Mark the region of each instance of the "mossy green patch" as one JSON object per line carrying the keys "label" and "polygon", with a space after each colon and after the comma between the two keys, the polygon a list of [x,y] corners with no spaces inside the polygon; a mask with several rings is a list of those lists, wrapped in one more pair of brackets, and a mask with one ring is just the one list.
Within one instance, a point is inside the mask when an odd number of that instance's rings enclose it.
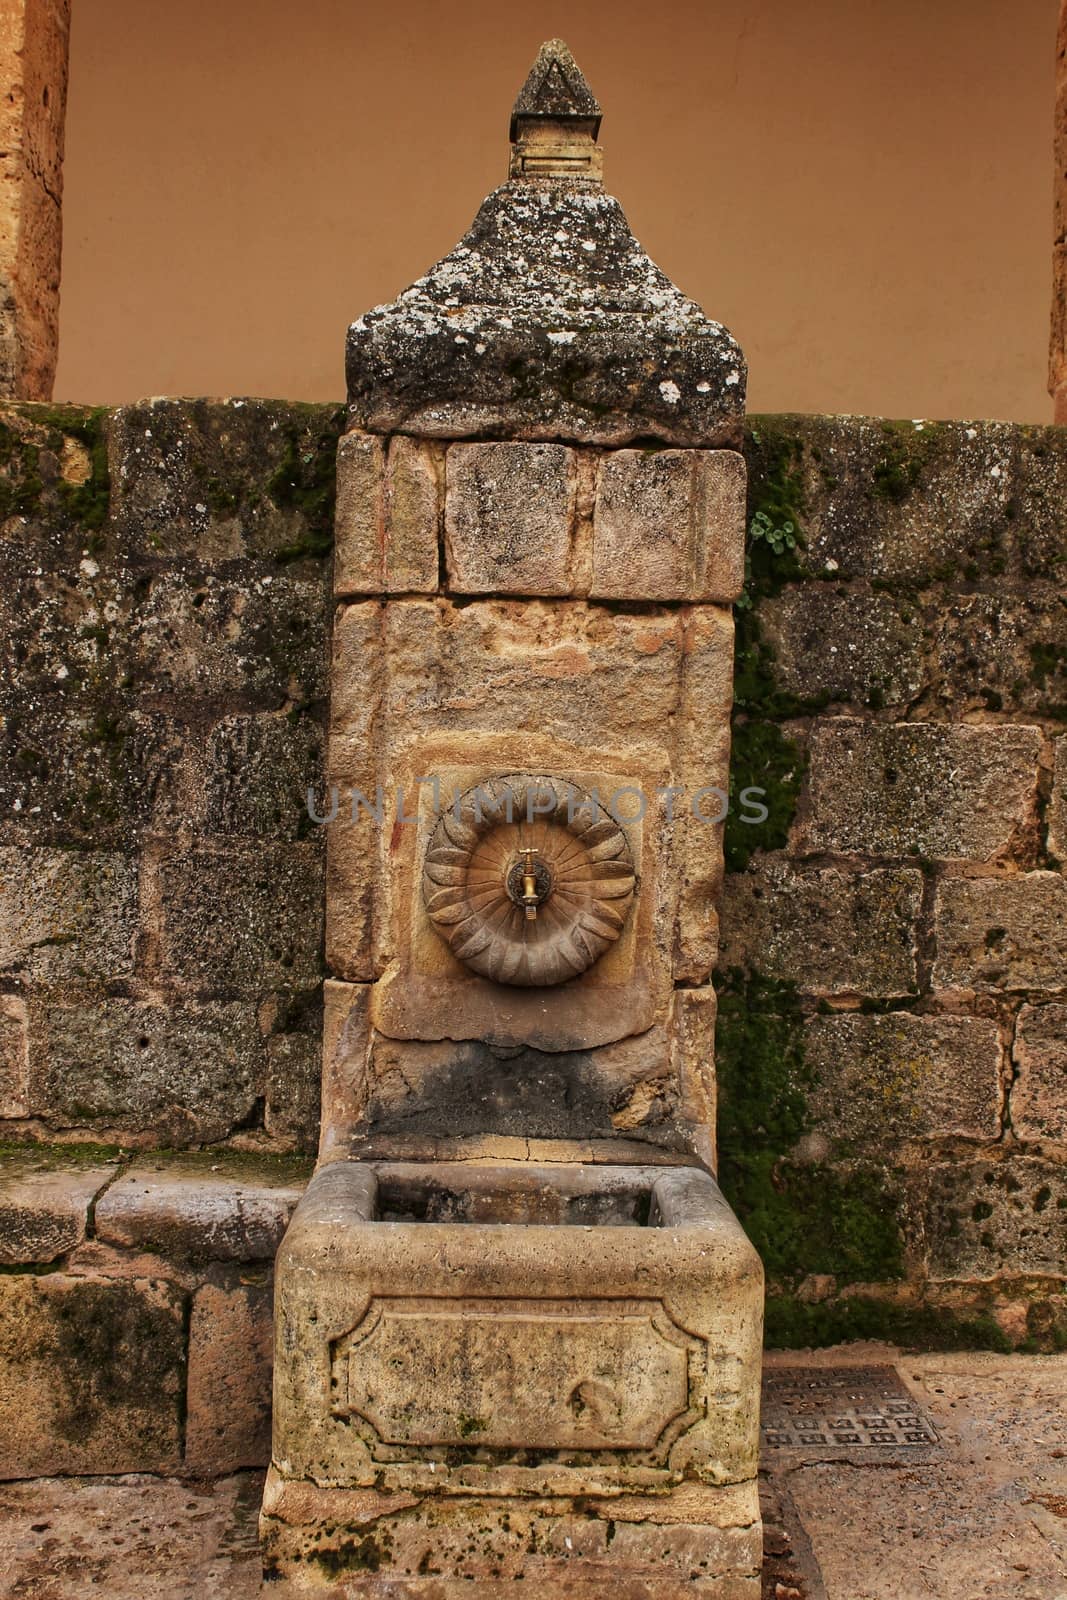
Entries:
{"label": "mossy green patch", "polygon": [[849,1168],[791,1160],[791,1153],[810,1124],[806,1100],[814,1078],[805,1057],[802,1016],[795,987],[733,970],[720,984],[716,1051],[719,1088],[719,1182],[761,1256],[770,1281],[790,1288],[807,1274],[831,1274],[847,1282],[877,1282],[899,1279],[904,1271],[902,1238],[888,1176],[878,1167],[857,1164]]}
{"label": "mossy green patch", "polygon": [[283,564],[306,559],[322,559],[332,552],[336,481],[336,441],[332,434],[311,441],[293,424],[286,431],[286,449],[281,462],[267,482],[267,492],[279,507],[296,509],[303,514],[304,530],[299,539],[275,551],[275,559]]}
{"label": "mossy green patch", "polygon": [[1013,1345],[991,1314],[961,1315],[941,1307],[924,1304],[907,1305],[871,1296],[847,1296],[814,1304],[805,1303],[792,1294],[769,1295],[765,1309],[765,1346],[774,1349],[817,1348],[860,1339],[881,1340],[911,1349],[934,1350],[979,1349],[1008,1352]]}
{"label": "mossy green patch", "polygon": [[[743,871],[755,849],[774,850],[786,846],[808,762],[802,747],[775,723],[736,716],[733,724],[730,787],[731,801],[724,832],[724,856],[728,871]],[[746,822],[744,816],[756,814],[741,805],[741,797],[748,788],[761,792],[753,798],[768,811],[764,821]]]}
{"label": "mossy green patch", "polygon": [[54,1329],[49,1358],[66,1394],[63,1405],[57,1409],[55,1424],[61,1435],[74,1443],[83,1443],[97,1426],[106,1425],[110,1409],[136,1410],[144,1415],[140,1427],[147,1439],[170,1430],[175,1412],[164,1397],[169,1388],[175,1399],[184,1391],[185,1331],[179,1296],[174,1292],[169,1303],[151,1300],[138,1285],[125,1280],[85,1280],[73,1285],[53,1301]]}

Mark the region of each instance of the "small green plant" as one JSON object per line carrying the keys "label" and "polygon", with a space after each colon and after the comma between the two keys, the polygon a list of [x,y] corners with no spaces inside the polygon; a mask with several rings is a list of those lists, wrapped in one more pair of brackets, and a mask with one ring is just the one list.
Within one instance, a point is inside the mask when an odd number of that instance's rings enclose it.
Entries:
{"label": "small green plant", "polygon": [[753,544],[762,540],[770,549],[774,556],[779,557],[798,548],[799,534],[795,524],[791,519],[776,520],[764,509],[759,509],[754,513],[749,525],[749,537]]}

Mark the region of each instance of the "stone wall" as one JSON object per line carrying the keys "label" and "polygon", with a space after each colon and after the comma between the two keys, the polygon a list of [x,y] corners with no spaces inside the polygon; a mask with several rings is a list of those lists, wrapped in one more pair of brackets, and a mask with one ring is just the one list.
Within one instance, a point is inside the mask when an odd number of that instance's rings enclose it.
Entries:
{"label": "stone wall", "polygon": [[[765,1258],[772,1284],[767,1331],[775,1343],[874,1332],[917,1342],[1048,1344],[1062,1339],[1067,1137],[1067,893],[1058,860],[1067,856],[1067,625],[1062,590],[1067,434],[995,424],[929,426],[851,419],[763,418],[750,423],[750,573],[739,617],[733,788],[765,787],[770,816],[761,828],[731,822],[720,972],[720,1142],[723,1185]],[[314,1148],[319,1080],[322,913],[321,833],[305,818],[304,790],[321,776],[334,459],[341,409],[260,402],[164,402],[102,412],[20,405],[0,419],[0,1101],[7,1141],[111,1146],[83,1157],[112,1164],[123,1150],[190,1146],[286,1153]]]}
{"label": "stone wall", "polygon": [[749,577],[738,629],[733,781],[766,786],[770,816],[764,829],[732,827],[720,959],[719,1072],[721,1179],[769,1268],[768,1341],[783,1344],[880,1333],[906,1341],[1049,1345],[1067,1341],[1067,887],[1060,862],[1067,856],[1067,606],[1064,596],[1067,436],[1053,428],[784,417],[751,420]]}
{"label": "stone wall", "polygon": [[335,449],[341,409],[238,401],[222,403],[159,401],[106,413],[35,406],[14,407],[0,418],[0,618],[4,669],[0,687],[0,1107],[12,1135],[148,1146],[227,1143],[276,1150],[315,1148],[321,1021],[322,872],[320,832],[307,819],[303,794],[320,773]]}

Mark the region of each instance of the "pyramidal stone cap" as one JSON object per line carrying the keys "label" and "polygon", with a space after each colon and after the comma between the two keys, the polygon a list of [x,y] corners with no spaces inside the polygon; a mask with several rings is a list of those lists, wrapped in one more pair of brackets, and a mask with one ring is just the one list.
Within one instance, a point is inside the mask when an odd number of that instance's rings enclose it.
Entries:
{"label": "pyramidal stone cap", "polygon": [[709,319],[650,259],[633,236],[619,202],[602,189],[599,106],[565,44],[554,39],[543,46],[512,110],[510,179],[488,196],[461,242],[395,301],[364,314],[349,328],[346,361],[350,426],[381,433],[402,432],[430,437],[559,440],[616,446],[647,439],[685,447],[739,445],[745,404],[746,366],[740,347],[723,326]]}

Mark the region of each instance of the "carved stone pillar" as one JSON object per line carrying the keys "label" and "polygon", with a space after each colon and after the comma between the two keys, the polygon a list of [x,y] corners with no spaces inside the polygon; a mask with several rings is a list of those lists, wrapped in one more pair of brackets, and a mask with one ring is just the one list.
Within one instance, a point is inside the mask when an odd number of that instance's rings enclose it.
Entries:
{"label": "carved stone pillar", "polygon": [[0,74],[6,91],[0,99],[0,396],[43,401],[51,398],[57,355],[60,278],[62,174],[71,0],[0,0]]}

